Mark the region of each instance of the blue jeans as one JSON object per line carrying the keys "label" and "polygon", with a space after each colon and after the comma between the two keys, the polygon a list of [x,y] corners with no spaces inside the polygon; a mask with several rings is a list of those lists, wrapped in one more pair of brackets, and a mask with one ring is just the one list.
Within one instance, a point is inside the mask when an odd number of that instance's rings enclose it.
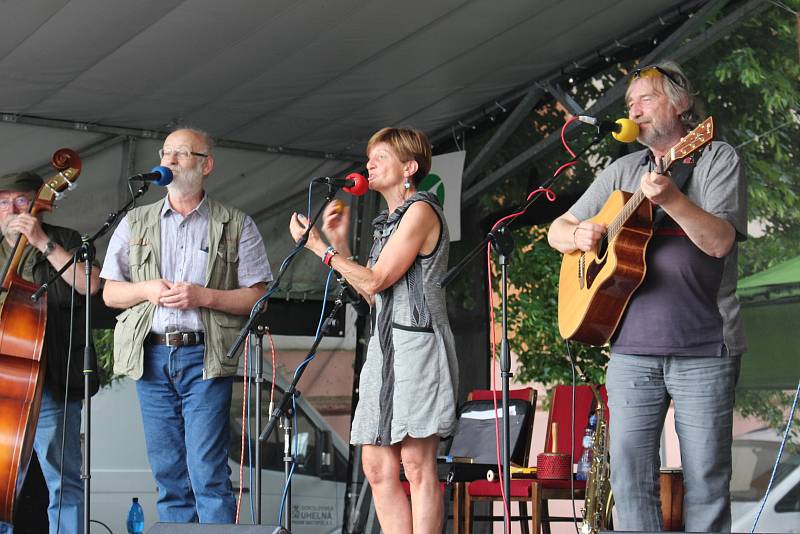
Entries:
{"label": "blue jeans", "polygon": [[731,525],[730,498],[732,423],[735,384],[738,378],[741,357],[630,356],[612,353],[607,372],[607,386],[610,415],[610,438],[611,482],[617,514],[615,530],[661,531],[663,526],[659,496],[660,439],[670,399],[674,403],[676,431],[679,439],[685,491],[683,505],[686,532],[728,532]]}
{"label": "blue jeans", "polygon": [[233,523],[235,519],[235,505],[228,463],[229,417],[233,377],[203,380],[203,345],[180,347],[145,345],[144,375],[136,384],[141,409],[149,462],[159,490],[157,505],[160,522],[171,522]]}
{"label": "blue jeans", "polygon": [[[67,418],[66,427],[63,426],[64,402],[54,399],[46,387],[43,390],[41,406],[34,442],[34,449],[41,467],[49,493],[48,519],[51,534],[83,534],[83,484],[80,477],[82,460],[80,434],[82,401],[68,401],[67,406]],[[64,428],[64,477],[62,486],[60,477],[62,430]],[[13,526],[0,522],[0,533],[13,533]],[[60,523],[58,517],[59,497],[61,497],[61,508]]]}

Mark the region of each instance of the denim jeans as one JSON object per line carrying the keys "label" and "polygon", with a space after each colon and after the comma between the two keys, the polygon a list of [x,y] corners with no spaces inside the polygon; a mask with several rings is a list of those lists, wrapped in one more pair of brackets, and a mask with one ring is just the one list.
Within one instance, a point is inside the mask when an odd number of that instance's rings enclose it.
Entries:
{"label": "denim jeans", "polygon": [[676,431],[679,439],[685,491],[683,505],[686,532],[728,532],[731,524],[730,497],[732,422],[735,385],[739,374],[740,357],[631,356],[612,353],[607,372],[608,404],[611,418],[609,427],[612,489],[617,513],[614,530],[661,531],[663,524],[659,497],[660,440],[665,417],[670,401],[674,403]]}
{"label": "denim jeans", "polygon": [[231,523],[235,520],[235,505],[228,462],[229,417],[233,377],[202,380],[204,345],[181,347],[145,345],[144,376],[136,383],[142,416],[149,463],[158,486],[157,508],[160,522]]}
{"label": "denim jeans", "polygon": [[[66,427],[63,426],[64,406],[63,401],[56,400],[45,387],[43,391],[41,406],[34,442],[34,449],[41,467],[49,493],[48,517],[50,533],[55,534],[58,530],[58,534],[83,534],[83,484],[80,477],[82,461],[80,434],[82,401],[68,401]],[[62,428],[65,428],[64,437],[64,477],[62,486],[60,473],[61,459]],[[13,533],[13,526],[0,522],[0,533]],[[61,507],[60,522],[58,517],[59,497],[61,497]]]}

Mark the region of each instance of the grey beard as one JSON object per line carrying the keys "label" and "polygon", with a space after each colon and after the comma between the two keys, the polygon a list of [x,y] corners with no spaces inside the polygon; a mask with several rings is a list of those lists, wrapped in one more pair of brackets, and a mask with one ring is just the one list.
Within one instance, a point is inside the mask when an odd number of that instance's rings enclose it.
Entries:
{"label": "grey beard", "polygon": [[652,147],[659,144],[666,139],[671,139],[670,132],[674,132],[682,128],[682,124],[679,118],[675,117],[669,124],[661,125],[656,129],[651,121],[651,126],[650,131],[645,134],[640,135],[639,141],[644,145],[648,147]]}
{"label": "grey beard", "polygon": [[173,181],[167,186],[168,191],[183,196],[190,196],[201,192],[203,188],[204,178],[202,171],[202,166],[186,171],[175,173]]}

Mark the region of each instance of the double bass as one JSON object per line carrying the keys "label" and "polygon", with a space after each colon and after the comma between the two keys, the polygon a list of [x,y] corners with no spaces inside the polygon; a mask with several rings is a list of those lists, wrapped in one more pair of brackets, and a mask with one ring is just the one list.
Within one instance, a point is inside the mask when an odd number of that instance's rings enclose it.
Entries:
{"label": "double bass", "polygon": [[[16,498],[21,490],[31,457],[41,401],[45,363],[42,352],[47,314],[47,294],[35,302],[31,298],[38,286],[21,278],[17,271],[28,241],[24,235],[19,235],[9,257],[0,274],[2,281],[0,288],[0,521],[12,522]],[[77,153],[69,149],[60,149],[52,156],[52,164],[58,173],[44,181],[28,211],[32,215],[52,210],[54,202],[77,179],[81,169],[81,162]]]}

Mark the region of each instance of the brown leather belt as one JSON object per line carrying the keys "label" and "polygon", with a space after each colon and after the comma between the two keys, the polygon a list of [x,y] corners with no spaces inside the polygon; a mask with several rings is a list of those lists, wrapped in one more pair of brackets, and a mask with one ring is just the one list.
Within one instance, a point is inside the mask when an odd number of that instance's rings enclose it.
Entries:
{"label": "brown leather belt", "polygon": [[170,333],[162,334],[150,333],[146,340],[148,344],[157,345],[180,346],[190,346],[204,343],[204,332],[168,332]]}

